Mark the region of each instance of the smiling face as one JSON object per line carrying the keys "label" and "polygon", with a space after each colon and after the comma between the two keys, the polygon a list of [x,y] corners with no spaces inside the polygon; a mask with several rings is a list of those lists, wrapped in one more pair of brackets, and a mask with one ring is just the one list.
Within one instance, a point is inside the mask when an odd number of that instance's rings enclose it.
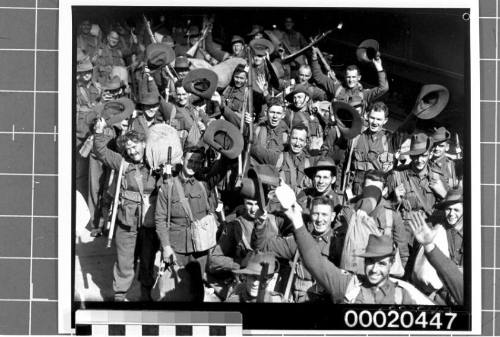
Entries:
{"label": "smiling face", "polygon": [[300,154],[303,150],[305,147],[307,143],[307,130],[298,129],[294,129],[291,134],[290,139],[290,148],[293,154]]}
{"label": "smiling face", "polygon": [[317,192],[322,193],[323,193],[331,186],[332,186],[335,181],[336,177],[332,175],[332,171],[328,170],[319,170],[315,173],[313,181],[313,185]]}
{"label": "smiling face", "polygon": [[232,48],[233,54],[237,55],[241,53],[242,52],[244,47],[243,43],[239,42],[235,42],[234,44],[233,42]]}
{"label": "smiling face", "polygon": [[146,143],[141,141],[137,142],[134,142],[130,140],[128,140],[125,145],[125,149],[128,156],[133,162],[138,163],[142,161],[144,154],[145,144]]}
{"label": "smiling face", "polygon": [[279,125],[280,121],[283,119],[284,115],[283,107],[278,105],[274,105],[269,108],[267,112],[267,118],[269,125],[273,128]]}
{"label": "smiling face", "polygon": [[119,36],[117,32],[115,31],[111,31],[108,35],[107,39],[108,43],[109,46],[112,47],[112,48],[117,46],[119,42]]}
{"label": "smiling face", "polygon": [[293,97],[293,101],[294,105],[297,109],[299,109],[303,108],[306,104],[308,102],[309,98],[305,93],[301,92],[298,92],[300,93],[296,93]]}
{"label": "smiling face", "polygon": [[233,77],[234,85],[236,88],[240,88],[244,86],[246,84],[247,80],[247,74],[244,72],[238,72],[240,73],[236,73]]}
{"label": "smiling face", "polygon": [[311,211],[311,217],[314,229],[314,231],[320,234],[324,233],[331,228],[331,223],[334,221],[336,213],[332,209],[330,205],[318,204],[314,205]]}
{"label": "smiling face", "polygon": [[390,257],[376,258],[365,258],[365,273],[369,282],[373,286],[379,287],[383,286],[388,279],[393,262],[393,257],[389,256]]}
{"label": "smiling face", "polygon": [[371,132],[375,133],[381,130],[382,130],[383,126],[387,123],[388,119],[385,115],[385,111],[377,111],[373,110],[369,112],[368,118],[369,128]]}
{"label": "smiling face", "polygon": [[312,76],[312,73],[310,68],[304,67],[300,67],[299,69],[298,76],[298,80],[299,84],[306,84]]}
{"label": "smiling face", "polygon": [[420,171],[424,170],[427,165],[429,158],[430,155],[428,150],[424,153],[419,155],[412,155],[411,158],[413,167],[418,171]]}
{"label": "smiling face", "polygon": [[445,216],[447,221],[449,225],[454,226],[458,223],[461,219],[463,215],[463,203],[456,203],[448,206],[445,210]]}
{"label": "smiling face", "polygon": [[86,20],[80,24],[80,29],[83,34],[86,35],[90,34],[91,29],[91,25],[90,21]]}
{"label": "smiling face", "polygon": [[355,70],[347,70],[346,73],[346,83],[349,89],[350,88],[351,89],[357,86],[361,78],[357,70],[353,69]]}
{"label": "smiling face", "polygon": [[148,106],[144,108],[144,112],[145,116],[149,119],[151,119],[155,116],[159,109],[159,105],[154,105],[152,106]]}
{"label": "smiling face", "polygon": [[253,63],[255,66],[259,66],[263,64],[265,59],[265,56],[263,55],[256,55],[256,53],[253,57]]}
{"label": "smiling face", "polygon": [[449,149],[449,145],[448,142],[444,141],[434,146],[432,156],[433,154],[433,158],[437,158],[436,159],[444,157],[446,153]]}
{"label": "smiling face", "polygon": [[186,90],[182,87],[177,87],[176,90],[176,101],[178,106],[182,107],[186,106],[189,101],[189,98],[190,94],[186,92]]}
{"label": "smiling face", "polygon": [[246,212],[247,212],[247,216],[252,219],[255,219],[260,208],[256,200],[250,199],[246,199],[245,197],[244,202],[244,204]]}

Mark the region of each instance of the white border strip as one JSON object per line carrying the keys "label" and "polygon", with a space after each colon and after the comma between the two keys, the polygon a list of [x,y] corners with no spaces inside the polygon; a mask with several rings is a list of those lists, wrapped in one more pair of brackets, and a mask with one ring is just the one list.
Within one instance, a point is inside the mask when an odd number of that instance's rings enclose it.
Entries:
{"label": "white border strip", "polygon": [[[71,117],[67,112],[71,105],[72,81],[72,56],[71,52],[72,40],[71,32],[72,20],[71,6],[85,5],[92,6],[165,6],[166,2],[158,0],[133,1],[127,0],[69,0],[60,2],[59,26],[67,29],[59,29],[59,130],[59,181],[58,188],[59,236],[58,247],[59,265],[58,294],[59,298],[58,325],[59,333],[71,333],[71,305],[73,296],[71,286],[71,212],[68,202],[72,194],[70,181],[71,177],[72,150],[71,145],[72,126]],[[339,0],[334,3],[335,7],[386,8],[450,8],[470,8],[471,88],[471,114],[480,111],[479,78],[479,11],[478,0],[457,0],[452,2],[445,0],[424,0],[412,1],[376,0],[368,2],[368,0]],[[481,251],[480,246],[481,234],[479,230],[472,230],[470,240],[475,249],[471,252],[472,330],[468,332],[453,332],[453,335],[481,334]],[[480,119],[471,117],[471,153],[467,154],[470,158],[472,163],[470,175],[471,187],[471,211],[474,215],[480,208]],[[289,7],[301,7],[305,4],[291,0],[284,0],[277,3],[264,0],[254,1],[250,3],[246,0],[221,0],[216,2],[204,0],[189,0],[189,6],[268,7],[278,6]],[[292,334],[303,332],[316,335],[323,333],[377,335],[379,331],[338,331],[287,331]],[[429,331],[396,332],[384,331],[384,335],[397,335],[418,334],[449,335],[451,332]],[[333,7],[331,0],[315,0],[314,3],[308,3],[308,7]],[[170,0],[168,6],[186,6],[186,2],[182,0]],[[265,334],[266,331],[258,330],[251,333]],[[276,335],[276,330],[266,332]]]}

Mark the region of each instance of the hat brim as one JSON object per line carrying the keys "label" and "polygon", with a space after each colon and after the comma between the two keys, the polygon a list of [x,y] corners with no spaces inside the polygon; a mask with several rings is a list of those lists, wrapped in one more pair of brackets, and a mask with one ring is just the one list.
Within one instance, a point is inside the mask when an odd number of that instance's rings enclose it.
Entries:
{"label": "hat brim", "polygon": [[333,175],[331,176],[335,176],[336,174],[336,166],[332,165],[324,165],[320,166],[314,166],[304,169],[304,173],[311,179],[313,179],[317,171],[324,170],[328,170],[333,172]]}
{"label": "hat brim", "polygon": [[[232,124],[224,120],[219,119],[214,121],[209,124],[203,136],[203,142],[222,154],[226,157],[230,159],[235,159],[243,151],[244,141],[239,129]],[[217,132],[222,130],[226,133],[228,138],[230,138],[232,145],[230,149],[224,149],[222,145],[216,142],[214,138]]]}
{"label": "hat brim", "polygon": [[443,210],[447,208],[448,206],[459,203],[463,203],[463,197],[456,200],[447,200],[437,203],[435,206],[436,209]]}
{"label": "hat brim", "polygon": [[[355,137],[361,133],[362,127],[362,121],[358,111],[349,104],[344,102],[332,102],[332,111],[334,115],[337,122],[337,126],[345,139],[351,139]],[[348,126],[344,123],[347,121],[348,116],[352,125]],[[350,116],[344,115],[346,111]]]}
{"label": "hat brim", "polygon": [[[217,87],[218,79],[218,75],[214,71],[207,69],[194,69],[189,72],[183,80],[182,84],[184,88],[187,92],[191,93],[206,99],[210,99],[214,93]],[[210,86],[205,90],[201,91],[195,87],[195,83],[202,80],[208,80]]]}
{"label": "hat brim", "polygon": [[[435,117],[441,113],[448,103],[449,99],[449,92],[447,88],[443,86],[435,84],[427,85],[422,87],[421,91],[418,96],[414,107],[412,110],[412,112],[417,118],[426,120],[431,119]],[[426,96],[437,91],[438,97],[436,103],[424,109],[419,106],[420,101]]]}
{"label": "hat brim", "polygon": [[262,211],[265,209],[265,195],[262,182],[257,173],[253,168],[250,168],[247,173],[248,177],[254,181],[256,190],[257,202]]}
{"label": "hat brim", "polygon": [[120,123],[131,116],[134,110],[134,105],[133,101],[127,98],[120,98],[120,99],[108,102],[104,105],[103,114],[106,108],[106,104],[115,103],[120,103],[123,107],[122,111],[118,114],[113,115],[106,119],[106,123],[109,125],[113,125],[117,123]]}
{"label": "hat brim", "polygon": [[[272,42],[266,39],[262,38],[260,39],[255,39],[250,42],[250,46],[252,50],[253,54],[257,55],[262,56],[266,55],[266,51],[270,56],[274,51],[274,46]],[[259,48],[255,49],[256,44],[257,45],[263,45],[266,47],[263,49]]]}
{"label": "hat brim", "polygon": [[376,252],[370,253],[364,253],[355,255],[355,256],[367,258],[382,258],[386,257],[393,256],[397,253],[396,252],[394,249],[392,252],[388,253],[374,253]]}

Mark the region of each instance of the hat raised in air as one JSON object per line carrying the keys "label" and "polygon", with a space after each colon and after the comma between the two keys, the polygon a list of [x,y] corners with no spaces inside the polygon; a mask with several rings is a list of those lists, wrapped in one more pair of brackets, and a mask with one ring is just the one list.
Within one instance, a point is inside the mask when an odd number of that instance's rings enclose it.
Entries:
{"label": "hat raised in air", "polygon": [[213,71],[209,69],[194,69],[189,72],[183,80],[182,84],[184,88],[187,92],[191,93],[206,99],[211,99],[212,96],[217,88],[218,78],[217,74]]}
{"label": "hat raised in air", "polygon": [[372,39],[368,39],[361,42],[356,51],[356,55],[359,62],[370,62],[374,59],[379,55],[379,44],[376,40]]}
{"label": "hat raised in air", "polygon": [[243,138],[239,129],[231,123],[221,119],[210,122],[203,136],[204,143],[211,147],[224,156],[230,159],[235,159],[242,152],[244,143]]}
{"label": "hat raised in air", "polygon": [[338,127],[341,133],[345,138],[349,139],[353,138],[361,133],[362,125],[362,121],[360,116],[357,110],[349,104],[344,102],[332,102],[332,111],[334,115]]}
{"label": "hat raised in air", "polygon": [[160,43],[154,43],[147,46],[146,51],[146,55],[145,59],[149,67],[154,68],[152,69],[162,67],[171,63],[175,58],[175,52],[171,47],[166,44]]}
{"label": "hat raised in air", "polygon": [[446,106],[449,100],[450,95],[448,89],[442,85],[434,84],[428,84],[423,86],[418,96],[414,107],[412,113],[417,117],[421,119],[431,119],[439,115]]}
{"label": "hat raised in air", "polygon": [[274,165],[258,165],[248,170],[247,177],[243,178],[240,193],[244,198],[252,199],[257,201],[260,208],[264,211],[266,203],[265,196],[264,185],[269,185],[275,187],[279,186],[279,173]]}

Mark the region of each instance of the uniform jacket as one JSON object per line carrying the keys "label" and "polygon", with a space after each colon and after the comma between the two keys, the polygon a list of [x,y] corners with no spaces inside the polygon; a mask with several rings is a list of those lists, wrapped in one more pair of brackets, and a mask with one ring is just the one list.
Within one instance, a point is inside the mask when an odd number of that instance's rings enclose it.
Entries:
{"label": "uniform jacket", "polygon": [[[145,162],[139,163],[128,162],[127,166],[122,177],[120,197],[120,202],[117,215],[117,220],[122,224],[131,228],[136,228],[141,225],[148,227],[154,227],[154,217],[156,198],[157,193],[156,188],[156,177],[152,175],[150,169]],[[118,172],[123,158],[120,154],[108,149],[107,144],[113,138],[102,134],[95,134],[94,145],[94,151],[98,159],[105,165]],[[147,198],[150,206],[147,210],[143,201],[142,197]]]}
{"label": "uniform jacket", "polygon": [[[346,294],[350,287],[349,283],[360,281],[359,287],[359,291],[354,299],[354,303],[371,304],[395,304],[395,288],[399,286],[389,280],[378,292],[366,281],[364,276],[360,275],[351,274],[340,269],[322,256],[312,237],[304,227],[297,229],[294,233],[304,264],[311,274],[328,292],[335,303],[341,303],[345,302]],[[402,304],[416,304],[406,290],[402,288]]]}

